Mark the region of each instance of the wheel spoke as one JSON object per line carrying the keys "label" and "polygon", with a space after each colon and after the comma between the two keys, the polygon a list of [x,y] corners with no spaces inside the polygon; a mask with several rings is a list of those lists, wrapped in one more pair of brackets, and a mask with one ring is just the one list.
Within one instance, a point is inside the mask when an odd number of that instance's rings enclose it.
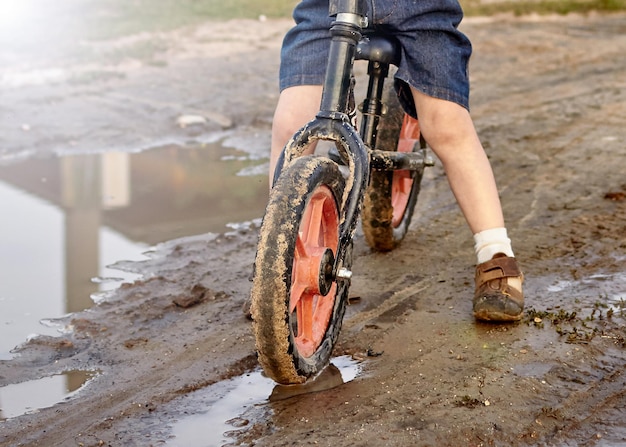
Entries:
{"label": "wheel spoke", "polygon": [[298,302],[297,310],[298,328],[298,333],[295,339],[301,341],[299,342],[305,344],[313,342],[314,337],[314,317],[317,298],[317,295],[305,294]]}
{"label": "wheel spoke", "polygon": [[395,183],[396,188],[398,193],[403,194],[409,194],[412,186],[412,179],[407,171],[403,171],[398,173],[397,179]]}
{"label": "wheel spoke", "polygon": [[393,210],[393,226],[397,227],[400,223],[405,212],[413,183],[413,180],[408,172],[409,171],[398,171],[394,173],[393,179],[391,199],[391,203]]}
{"label": "wheel spoke", "polygon": [[294,266],[298,266],[298,268],[294,268],[292,274],[292,284],[290,293],[289,308],[290,313],[295,310],[306,291],[308,286],[307,281],[307,276],[302,269],[306,267],[306,248],[298,236],[296,246],[296,250],[294,254]]}
{"label": "wheel spoke", "polygon": [[308,223],[305,227],[302,238],[306,243],[307,246],[315,247],[319,247],[321,242],[323,242],[322,226],[323,218],[323,211],[325,199],[324,197],[313,197],[305,215]]}
{"label": "wheel spoke", "polygon": [[[406,210],[413,185],[413,179],[409,171],[402,170],[394,172],[391,191],[392,221],[392,227],[397,228],[401,223]],[[405,114],[401,130],[397,148],[399,152],[411,152],[419,140],[420,131],[418,121],[408,115]]]}
{"label": "wheel spoke", "polygon": [[401,138],[398,143],[398,152],[403,152],[407,153],[412,151],[417,141],[416,139],[408,138]]}
{"label": "wheel spoke", "polygon": [[292,313],[299,306],[302,299],[306,291],[306,285],[302,282],[295,282],[292,286],[291,292],[291,296],[289,306],[289,312]]}
{"label": "wheel spoke", "polygon": [[[411,139],[414,141],[418,140],[420,135],[419,121],[407,114],[405,114],[403,121],[401,130],[400,135],[400,140],[407,139]],[[412,146],[411,148],[407,152],[412,150]]]}

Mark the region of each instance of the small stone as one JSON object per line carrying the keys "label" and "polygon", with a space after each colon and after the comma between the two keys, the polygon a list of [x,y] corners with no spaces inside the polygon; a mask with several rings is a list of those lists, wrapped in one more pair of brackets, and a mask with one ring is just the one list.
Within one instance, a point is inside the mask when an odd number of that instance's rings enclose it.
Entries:
{"label": "small stone", "polygon": [[177,123],[181,128],[185,128],[194,125],[202,125],[206,124],[207,120],[204,116],[196,115],[183,115],[177,118]]}

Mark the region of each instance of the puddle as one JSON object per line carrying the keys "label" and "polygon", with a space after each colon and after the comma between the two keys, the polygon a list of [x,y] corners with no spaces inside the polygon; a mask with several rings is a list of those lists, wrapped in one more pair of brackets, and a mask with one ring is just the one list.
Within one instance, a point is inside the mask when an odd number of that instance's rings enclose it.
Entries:
{"label": "puddle", "polygon": [[532,362],[531,363],[521,364],[516,365],[513,371],[517,375],[521,377],[529,377],[536,378],[540,379],[551,370],[555,365],[551,363]]}
{"label": "puddle", "polygon": [[31,413],[44,408],[50,407],[73,396],[98,374],[93,371],[69,371],[64,373],[36,380],[0,387],[0,421],[16,417],[26,413]]}
{"label": "puddle", "polygon": [[261,217],[267,200],[267,175],[240,175],[243,170],[249,171],[261,163],[255,157],[216,142],[187,147],[171,146],[135,153],[116,152],[33,159],[0,166],[0,202],[2,206],[0,224],[0,270],[3,274],[0,283],[0,360],[11,359],[10,351],[33,334],[56,335],[59,328],[43,326],[39,321],[90,308],[93,304],[92,296],[118,286],[121,282],[135,279],[136,275],[106,267],[119,261],[144,259],[143,253],[155,244],[184,236],[227,231],[227,223],[246,221]]}
{"label": "puddle", "polygon": [[574,281],[564,280],[560,280],[547,287],[547,291],[552,294],[566,292],[574,293],[584,295],[590,300],[600,301],[607,305],[612,307],[615,312],[626,308],[626,273],[620,273],[611,274],[596,274]]}
{"label": "puddle", "polygon": [[172,433],[173,437],[165,445],[171,447],[212,447],[225,445],[233,441],[232,436],[236,434],[237,429],[243,429],[251,423],[247,418],[254,408],[273,402],[301,395],[330,389],[353,380],[361,370],[361,365],[347,356],[333,358],[331,364],[315,380],[303,385],[282,386],[263,376],[259,370],[211,386],[186,396],[177,405],[186,416],[182,416],[180,420],[173,425]]}

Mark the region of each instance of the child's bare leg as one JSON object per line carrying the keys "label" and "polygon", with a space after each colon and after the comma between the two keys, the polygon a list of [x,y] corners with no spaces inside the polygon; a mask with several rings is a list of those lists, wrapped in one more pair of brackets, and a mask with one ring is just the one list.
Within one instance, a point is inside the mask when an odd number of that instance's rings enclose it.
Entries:
{"label": "child's bare leg", "polygon": [[457,104],[428,96],[414,91],[415,100],[421,127],[425,138],[444,166],[451,188],[468,223],[473,234],[486,230],[505,226],[498,193],[490,164],[476,133],[474,126],[468,111]]}
{"label": "child's bare leg", "polygon": [[285,145],[294,134],[298,130],[315,117],[320,108],[321,97],[322,93],[322,86],[316,85],[305,85],[288,88],[282,91],[273,117],[270,162],[269,174],[270,186],[272,182],[276,163]]}
{"label": "child's bare leg", "polygon": [[444,166],[451,188],[475,238],[479,264],[477,268],[477,289],[474,301],[474,313],[478,319],[501,321],[513,320],[521,318],[523,306],[522,285],[522,274],[513,258],[513,253],[507,236],[498,193],[492,169],[478,137],[468,110],[457,104],[428,96],[413,89],[413,94],[423,135]]}

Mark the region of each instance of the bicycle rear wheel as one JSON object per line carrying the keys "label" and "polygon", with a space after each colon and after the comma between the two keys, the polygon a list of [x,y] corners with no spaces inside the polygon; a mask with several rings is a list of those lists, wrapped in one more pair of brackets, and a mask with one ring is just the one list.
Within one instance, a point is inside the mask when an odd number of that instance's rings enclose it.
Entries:
{"label": "bicycle rear wheel", "polygon": [[[405,236],[411,221],[417,201],[424,169],[423,165],[420,169],[412,171],[406,170],[387,171],[373,170],[370,175],[370,182],[364,196],[362,216],[362,226],[367,243],[374,249],[380,251],[389,251],[396,247]],[[408,152],[426,151],[425,144],[420,137],[420,131],[418,121],[404,112],[392,88],[387,91],[387,98],[388,112],[382,117],[378,127],[378,134],[376,149],[391,151]]]}
{"label": "bicycle rear wheel", "polygon": [[[327,365],[339,333],[345,309],[348,286],[347,281],[336,281],[332,276],[333,262],[339,246],[341,203],[345,186],[345,181],[336,164],[328,159],[316,156],[304,156],[293,161],[281,174],[273,188],[260,231],[251,296],[251,309],[259,361],[267,375],[277,382],[283,384],[302,383],[320,371]],[[349,254],[343,261],[343,267],[350,268]]]}

